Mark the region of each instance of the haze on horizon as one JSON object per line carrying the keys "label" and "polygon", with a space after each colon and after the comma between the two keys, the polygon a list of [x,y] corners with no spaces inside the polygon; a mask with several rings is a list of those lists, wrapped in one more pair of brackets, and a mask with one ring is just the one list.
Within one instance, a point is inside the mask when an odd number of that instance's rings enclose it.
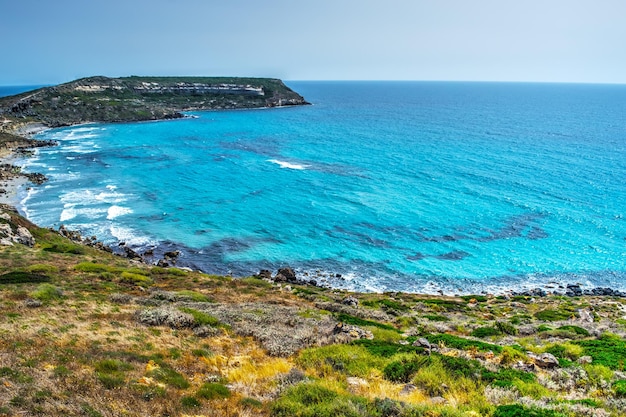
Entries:
{"label": "haze on horizon", "polygon": [[58,0],[53,2],[32,0],[0,0],[0,37],[4,40],[0,53],[0,85],[54,84],[92,75],[122,76],[133,75],[218,75],[276,77],[288,80],[435,80],[626,83],[626,24],[626,3],[622,0],[530,0],[525,2],[494,0],[388,0],[319,0],[311,3],[285,0],[211,2],[203,0]]}

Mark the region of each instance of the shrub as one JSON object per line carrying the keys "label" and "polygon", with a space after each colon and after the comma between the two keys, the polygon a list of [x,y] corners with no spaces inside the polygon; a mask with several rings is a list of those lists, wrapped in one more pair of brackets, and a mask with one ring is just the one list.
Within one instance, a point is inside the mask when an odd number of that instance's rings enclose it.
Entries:
{"label": "shrub", "polygon": [[70,243],[53,243],[44,245],[43,246],[42,250],[49,252],[59,253],[66,254],[85,254],[85,248],[81,245]]}
{"label": "shrub", "polygon": [[24,271],[13,271],[0,275],[0,284],[9,284],[32,283],[38,283],[50,281],[50,277],[47,276],[40,273]]}
{"label": "shrub", "polygon": [[201,405],[200,401],[193,397],[188,396],[185,396],[181,397],[181,404],[183,408],[197,408],[201,406]]}
{"label": "shrub", "polygon": [[387,358],[399,353],[424,353],[424,348],[410,345],[403,345],[386,341],[376,340],[360,339],[352,342],[352,345],[362,346],[374,355]]}
{"label": "shrub", "polygon": [[475,329],[471,332],[471,336],[481,338],[493,336],[497,336],[502,334],[502,332],[498,329],[494,327],[480,327]]}
{"label": "shrub", "polygon": [[550,345],[546,348],[546,352],[553,354],[555,357],[564,359],[575,360],[579,358],[583,352],[583,348],[577,345],[570,343],[564,343],[560,344],[556,344]]}
{"label": "shrub", "polygon": [[392,326],[369,320],[362,319],[345,313],[341,313],[336,316],[337,320],[346,324],[360,326],[372,326],[377,327],[383,329],[390,330],[398,332],[398,330]]}
{"label": "shrub", "polygon": [[564,325],[566,326],[561,326],[556,329],[559,330],[568,332],[586,337],[589,337],[590,335],[589,331],[581,327],[573,325]]}
{"label": "shrub", "polygon": [[384,377],[390,381],[400,383],[408,383],[411,379],[413,375],[417,373],[420,368],[429,364],[428,357],[423,357],[417,356],[412,359],[405,358],[405,359],[394,361],[388,364],[383,370]]}
{"label": "shrub", "polygon": [[245,397],[240,400],[239,404],[243,407],[248,408],[259,408],[263,406],[262,402],[253,398],[247,397]]}
{"label": "shrub", "polygon": [[63,295],[62,290],[50,284],[44,283],[46,284],[40,284],[30,295],[31,297],[44,303],[49,302],[56,299],[60,299]]}
{"label": "shrub", "polygon": [[625,398],[626,396],[626,380],[619,380],[614,382],[612,386],[616,397],[621,398]]}
{"label": "shrub", "polygon": [[497,354],[501,353],[502,347],[498,345],[471,340],[460,337],[447,334],[438,334],[436,335],[426,335],[425,338],[432,344],[442,343],[448,347],[463,350],[474,349],[486,352],[491,351]]}
{"label": "shrub", "polygon": [[501,331],[503,333],[509,335],[516,335],[518,334],[518,330],[513,324],[501,321],[498,321],[496,324],[497,329]]}
{"label": "shrub", "polygon": [[569,319],[572,315],[572,313],[567,311],[562,310],[546,309],[547,310],[542,310],[535,313],[535,317],[539,320],[544,321],[556,321],[565,320]]}
{"label": "shrub", "polygon": [[222,398],[226,398],[230,397],[231,393],[229,389],[225,386],[221,384],[217,383],[204,383],[196,393],[197,397],[209,400],[217,399]]}
{"label": "shrub", "polygon": [[583,348],[583,355],[592,356],[594,364],[601,364],[613,370],[626,370],[626,341],[622,340],[617,336],[606,334],[599,339],[595,340],[586,340],[571,342]]}
{"label": "shrub", "polygon": [[525,362],[528,358],[527,355],[514,348],[510,346],[504,346],[502,350],[501,358],[500,363],[503,365],[508,365],[521,360]]}
{"label": "shrub", "polygon": [[423,317],[431,321],[444,322],[450,321],[450,319],[448,317],[440,315],[432,314],[427,314],[423,315]]}
{"label": "shrub", "polygon": [[206,325],[204,326],[223,327],[228,327],[223,324],[215,317],[209,314],[190,308],[181,308],[179,310],[192,316],[196,325],[201,326]]}
{"label": "shrub", "polygon": [[59,272],[59,268],[57,266],[45,264],[35,264],[25,267],[26,271],[37,274],[52,274],[57,273]]}
{"label": "shrub", "polygon": [[143,287],[148,286],[152,284],[152,279],[144,275],[125,271],[121,275],[122,281],[133,284]]}
{"label": "shrub", "polygon": [[551,410],[535,408],[528,408],[523,406],[519,404],[513,404],[509,405],[502,405],[497,407],[492,417],[565,417],[565,415]]}
{"label": "shrub", "polygon": [[207,296],[199,292],[190,290],[183,290],[178,292],[177,293],[178,297],[183,300],[188,300],[196,302],[212,302],[212,300]]}
{"label": "shrub", "polygon": [[75,270],[83,272],[92,273],[111,272],[113,268],[103,264],[90,262],[81,262],[74,267]]}

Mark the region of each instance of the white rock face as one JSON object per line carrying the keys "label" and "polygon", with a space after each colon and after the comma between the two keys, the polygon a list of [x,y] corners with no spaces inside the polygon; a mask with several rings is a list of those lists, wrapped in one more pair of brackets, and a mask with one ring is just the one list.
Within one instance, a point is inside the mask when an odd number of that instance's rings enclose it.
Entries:
{"label": "white rock face", "polygon": [[[0,225],[0,245],[7,246],[11,246],[15,243],[26,245],[30,247],[34,247],[35,240],[29,230],[22,226],[18,226],[14,231],[10,223],[2,223]],[[7,221],[11,220],[10,214],[3,212],[0,215],[0,219]]]}

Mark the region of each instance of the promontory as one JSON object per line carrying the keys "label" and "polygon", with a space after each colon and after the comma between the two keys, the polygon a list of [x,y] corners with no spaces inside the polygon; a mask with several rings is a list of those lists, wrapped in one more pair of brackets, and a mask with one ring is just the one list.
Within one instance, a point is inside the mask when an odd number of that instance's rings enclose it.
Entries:
{"label": "promontory", "polygon": [[117,78],[94,76],[50,87],[46,87],[13,96],[0,98],[0,115],[3,119],[2,124],[8,124],[12,121],[27,121],[40,122],[49,127],[57,127],[89,122],[123,122],[181,118],[183,111],[221,109],[232,109],[288,106],[308,104],[304,98],[289,88],[280,79],[260,78],[211,77],[142,77],[136,76]]}

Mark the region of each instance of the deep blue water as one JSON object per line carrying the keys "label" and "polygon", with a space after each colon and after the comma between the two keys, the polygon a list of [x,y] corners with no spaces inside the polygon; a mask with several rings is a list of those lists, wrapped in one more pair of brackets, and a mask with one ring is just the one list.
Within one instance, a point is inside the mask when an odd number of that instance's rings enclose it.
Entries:
{"label": "deep blue water", "polygon": [[96,124],[44,132],[39,138],[59,140],[61,146],[38,150],[36,157],[23,162],[28,170],[44,172],[51,180],[24,193],[21,209],[39,225],[57,227],[62,224],[112,244],[123,241],[140,251],[151,246],[183,248],[181,263],[210,272],[243,275],[287,265],[330,285],[355,289],[463,292],[496,291],[552,282],[626,288],[626,86],[610,85],[410,82],[290,82],[290,86],[315,105],[295,108],[193,113],[197,118],[161,122],[106,125]]}

